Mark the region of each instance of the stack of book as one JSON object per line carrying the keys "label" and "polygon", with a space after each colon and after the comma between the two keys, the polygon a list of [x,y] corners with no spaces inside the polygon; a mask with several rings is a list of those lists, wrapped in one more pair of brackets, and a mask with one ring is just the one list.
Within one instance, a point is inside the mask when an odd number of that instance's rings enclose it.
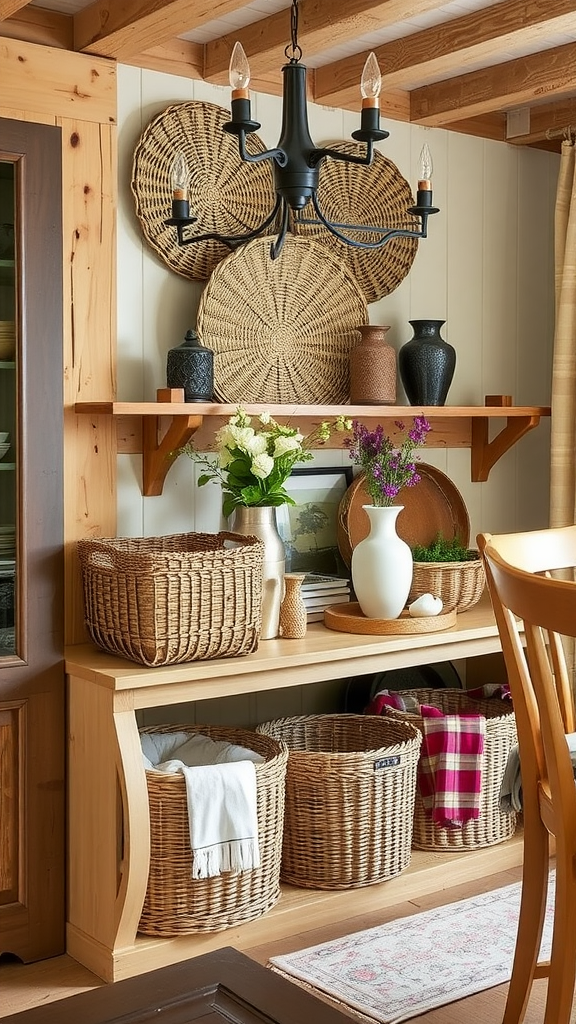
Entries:
{"label": "stack of book", "polygon": [[324,610],[332,604],[351,602],[350,580],[333,575],[311,573],[306,575],[301,587],[301,592],[306,609],[308,622],[322,621],[324,616]]}

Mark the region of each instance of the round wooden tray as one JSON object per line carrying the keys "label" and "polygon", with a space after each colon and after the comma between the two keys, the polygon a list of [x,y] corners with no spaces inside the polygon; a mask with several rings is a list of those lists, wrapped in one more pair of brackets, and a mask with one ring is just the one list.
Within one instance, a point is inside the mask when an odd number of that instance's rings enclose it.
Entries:
{"label": "round wooden tray", "polygon": [[372,635],[392,635],[430,633],[445,630],[455,625],[457,620],[456,610],[434,616],[411,617],[405,609],[397,619],[380,619],[368,618],[362,614],[358,602],[351,602],[340,605],[332,605],[325,609],[324,616],[324,625],[333,630],[352,633]]}
{"label": "round wooden tray", "polygon": [[[417,469],[422,481],[413,488],[405,487],[398,494],[397,503],[404,507],[397,520],[397,534],[411,547],[418,544],[426,546],[432,542],[439,533],[448,540],[456,537],[464,547],[468,547],[470,532],[470,522],[465,502],[457,487],[448,476],[433,466],[418,462]],[[370,527],[369,518],[361,506],[372,503],[364,484],[366,474],[362,472],[357,475],[340,502],[337,521],[337,543],[344,562],[349,567],[354,546],[368,535]]]}

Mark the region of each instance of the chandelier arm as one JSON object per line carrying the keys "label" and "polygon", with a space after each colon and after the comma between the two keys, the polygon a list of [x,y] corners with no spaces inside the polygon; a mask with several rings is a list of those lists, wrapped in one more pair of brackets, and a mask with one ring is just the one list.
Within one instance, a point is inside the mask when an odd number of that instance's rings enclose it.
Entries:
{"label": "chandelier arm", "polygon": [[348,154],[329,148],[322,148],[314,150],[310,157],[310,162],[311,166],[316,166],[322,159],[327,158],[341,161],[347,163],[351,163],[363,165],[371,165],[373,158],[373,144],[371,140],[367,140],[366,145],[366,153],[362,156],[352,154]]}
{"label": "chandelier arm", "polygon": [[273,222],[277,215],[283,201],[281,196],[277,196],[275,204],[271,213],[257,228],[245,233],[241,235],[224,235],[213,232],[196,236],[186,237],[183,236],[183,230],[188,225],[177,225],[179,244],[184,246],[203,241],[212,240],[218,241],[227,246],[232,250],[237,246],[249,241],[263,233]]}
{"label": "chandelier arm", "polygon": [[271,243],[270,252],[270,256],[272,260],[275,260],[280,253],[289,227],[289,207],[286,201],[281,196],[280,198],[282,205],[282,221],[280,230],[275,240]]}
{"label": "chandelier arm", "polygon": [[254,154],[249,153],[246,148],[246,133],[242,132],[238,134],[239,154],[242,160],[249,163],[257,163],[269,160],[273,160],[277,162],[279,166],[285,167],[287,160],[287,156],[283,149],[277,148]]}
{"label": "chandelier arm", "polygon": [[[318,204],[316,195],[312,195],[313,205],[320,222],[331,234],[352,247],[366,249],[377,249],[381,247],[394,237],[400,237],[419,238],[426,237],[426,224],[427,216],[422,216],[422,225],[420,231],[415,231],[407,229],[393,228],[366,227],[361,225],[333,224],[322,214]],[[376,231],[382,235],[376,242],[360,242],[342,233],[338,228],[344,228],[348,230],[361,230]],[[302,219],[301,223],[311,223]]]}

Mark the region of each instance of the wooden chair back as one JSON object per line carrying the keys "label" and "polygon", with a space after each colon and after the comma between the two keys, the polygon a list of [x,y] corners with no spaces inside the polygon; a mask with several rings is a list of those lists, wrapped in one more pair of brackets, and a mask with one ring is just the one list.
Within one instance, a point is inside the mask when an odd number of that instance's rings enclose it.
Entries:
{"label": "wooden chair back", "polygon": [[[576,908],[576,880],[572,866],[576,852],[576,791],[572,762],[565,734],[575,731],[574,699],[561,636],[576,637],[576,584],[572,578],[553,578],[550,573],[573,569],[576,564],[576,526],[506,535],[480,534],[478,540],[498,628],[516,716],[521,768],[525,839],[522,903],[515,960],[504,1023],[515,1024],[523,1019],[533,978],[546,975],[550,978],[545,1024],[569,1024],[576,967],[576,942],[571,936]],[[555,907],[553,948],[550,964],[537,964],[545,909],[548,878],[549,835],[555,836],[557,863],[557,895]]]}

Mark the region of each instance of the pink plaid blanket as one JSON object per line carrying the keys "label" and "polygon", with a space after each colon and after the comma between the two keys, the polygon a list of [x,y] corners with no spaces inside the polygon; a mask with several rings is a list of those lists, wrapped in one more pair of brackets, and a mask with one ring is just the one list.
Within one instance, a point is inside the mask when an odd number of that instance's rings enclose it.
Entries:
{"label": "pink plaid blanket", "polygon": [[482,777],[481,769],[486,727],[486,717],[475,713],[465,713],[445,715],[436,708],[422,705],[423,736],[418,771],[418,781],[424,807],[431,812],[433,821],[442,827],[459,828],[468,821],[478,818]]}

